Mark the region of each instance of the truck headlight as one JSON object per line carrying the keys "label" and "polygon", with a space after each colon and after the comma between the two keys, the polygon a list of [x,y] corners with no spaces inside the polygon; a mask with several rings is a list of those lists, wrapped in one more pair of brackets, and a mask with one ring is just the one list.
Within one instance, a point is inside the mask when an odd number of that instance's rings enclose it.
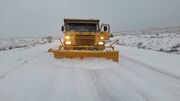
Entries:
{"label": "truck headlight", "polygon": [[105,43],[103,42],[98,42],[99,45],[103,45]]}
{"label": "truck headlight", "polygon": [[65,36],[65,39],[70,39],[70,36]]}
{"label": "truck headlight", "polygon": [[103,35],[102,37],[101,35],[100,39],[104,39]]}
{"label": "truck headlight", "polygon": [[71,41],[67,41],[64,43],[70,45],[71,43]]}

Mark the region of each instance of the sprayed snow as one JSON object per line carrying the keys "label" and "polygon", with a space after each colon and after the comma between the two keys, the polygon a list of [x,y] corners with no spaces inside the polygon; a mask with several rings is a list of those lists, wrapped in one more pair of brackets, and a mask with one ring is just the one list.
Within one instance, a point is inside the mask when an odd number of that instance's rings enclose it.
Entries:
{"label": "sprayed snow", "polygon": [[55,59],[54,65],[56,65],[60,67],[71,68],[83,69],[92,70],[106,69],[110,69],[117,68],[119,66],[118,63],[114,62],[111,60],[106,59],[102,58],[101,59],[91,58],[84,58],[83,60],[81,59]]}

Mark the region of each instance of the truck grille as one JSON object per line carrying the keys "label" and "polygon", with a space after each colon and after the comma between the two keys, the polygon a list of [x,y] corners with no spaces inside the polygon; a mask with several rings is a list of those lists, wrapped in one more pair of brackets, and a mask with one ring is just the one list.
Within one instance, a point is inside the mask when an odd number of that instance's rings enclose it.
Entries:
{"label": "truck grille", "polygon": [[79,45],[94,45],[95,43],[95,35],[76,35],[76,44]]}

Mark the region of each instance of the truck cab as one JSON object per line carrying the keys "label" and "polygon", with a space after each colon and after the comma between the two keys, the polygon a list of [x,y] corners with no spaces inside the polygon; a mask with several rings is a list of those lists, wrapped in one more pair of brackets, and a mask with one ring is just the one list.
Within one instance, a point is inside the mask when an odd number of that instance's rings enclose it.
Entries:
{"label": "truck cab", "polygon": [[63,43],[67,50],[68,49],[75,49],[75,46],[78,49],[101,49],[101,50],[105,48],[105,43],[107,39],[108,41],[110,34],[110,26],[107,24],[103,24],[100,26],[99,22],[101,22],[97,19],[71,19],[65,18],[64,20],[64,24],[61,29],[64,34],[64,41]]}

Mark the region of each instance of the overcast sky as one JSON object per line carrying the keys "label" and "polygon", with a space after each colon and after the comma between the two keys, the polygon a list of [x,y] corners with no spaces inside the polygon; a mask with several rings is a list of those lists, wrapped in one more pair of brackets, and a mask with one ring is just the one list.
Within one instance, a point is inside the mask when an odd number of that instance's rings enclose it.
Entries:
{"label": "overcast sky", "polygon": [[157,26],[163,26],[180,25],[180,0],[0,0],[0,37],[15,37],[38,36],[45,36],[51,34],[56,34],[60,33],[60,27],[63,23],[63,17],[74,18],[96,18],[100,19],[102,23],[108,23],[111,25],[112,31],[117,31],[131,29],[137,29],[150,27]]}

